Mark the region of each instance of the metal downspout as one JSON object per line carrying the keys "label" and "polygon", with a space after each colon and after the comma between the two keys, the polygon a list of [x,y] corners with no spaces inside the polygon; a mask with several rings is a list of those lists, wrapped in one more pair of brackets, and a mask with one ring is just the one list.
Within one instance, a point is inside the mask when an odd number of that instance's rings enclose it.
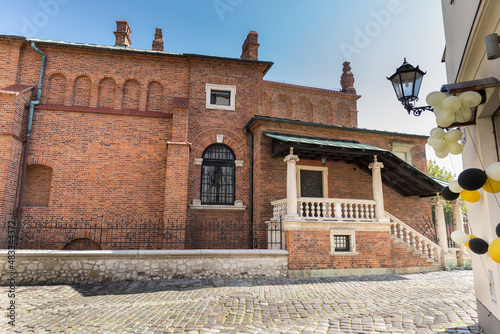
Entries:
{"label": "metal downspout", "polygon": [[24,195],[24,191],[26,179],[26,175],[28,156],[31,133],[33,120],[34,108],[36,104],[37,106],[40,102],[42,90],[44,73],[46,64],[46,55],[40,50],[36,46],[33,41],[30,46],[38,53],[42,56],[42,62],[40,72],[37,92],[36,99],[30,102],[27,127],[26,138],[23,161],[21,177],[19,197],[16,220],[15,241],[17,249],[17,246],[20,226],[20,222],[22,210],[22,204]]}

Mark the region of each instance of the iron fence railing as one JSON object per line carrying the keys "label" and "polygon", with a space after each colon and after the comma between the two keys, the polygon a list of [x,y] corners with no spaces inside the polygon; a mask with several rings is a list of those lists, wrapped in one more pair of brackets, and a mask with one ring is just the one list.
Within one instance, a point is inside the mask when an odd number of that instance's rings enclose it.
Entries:
{"label": "iron fence railing", "polygon": [[[18,225],[19,233],[17,244],[17,249],[74,250],[115,250],[172,249],[283,249],[281,222],[275,222],[271,225],[259,225],[244,221],[205,220],[195,219],[184,222],[173,220],[165,222],[160,220],[136,221],[115,220],[109,221],[101,218],[94,220],[76,219],[70,220],[36,220],[32,219],[23,221]],[[6,249],[13,242],[9,237],[9,231],[16,223],[15,221],[0,223],[0,249]]]}

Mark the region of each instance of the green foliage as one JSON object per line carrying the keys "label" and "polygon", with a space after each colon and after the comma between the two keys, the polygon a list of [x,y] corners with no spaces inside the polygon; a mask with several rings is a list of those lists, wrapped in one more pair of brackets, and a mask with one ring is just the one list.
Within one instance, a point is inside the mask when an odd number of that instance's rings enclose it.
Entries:
{"label": "green foliage", "polygon": [[436,161],[432,160],[429,160],[427,165],[428,175],[435,178],[445,181],[449,182],[453,180],[455,178],[455,174],[452,173],[445,168],[438,165],[437,165]]}
{"label": "green foliage", "polygon": [[[455,174],[452,173],[445,168],[440,166],[433,160],[429,160],[427,165],[428,175],[434,178],[449,182],[455,179]],[[453,208],[447,201],[444,206],[444,210],[445,220],[446,224],[453,224]],[[433,221],[436,222],[435,217],[435,210],[433,205],[432,209],[432,213]],[[437,199],[436,197],[432,197],[431,200]]]}

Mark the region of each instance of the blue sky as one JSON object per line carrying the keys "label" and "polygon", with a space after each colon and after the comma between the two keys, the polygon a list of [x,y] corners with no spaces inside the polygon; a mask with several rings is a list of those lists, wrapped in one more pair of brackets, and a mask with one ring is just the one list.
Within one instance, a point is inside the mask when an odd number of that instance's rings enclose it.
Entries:
{"label": "blue sky", "polygon": [[[265,79],[339,90],[343,61],[349,60],[355,77],[355,88],[362,97],[358,102],[359,127],[365,128],[426,135],[435,125],[434,116],[428,112],[419,117],[409,116],[396,99],[392,87],[386,77],[394,73],[406,57],[408,62],[427,72],[424,78],[418,105],[425,105],[425,97],[430,91],[438,90],[446,82],[445,67],[441,60],[445,45],[440,0],[308,0],[183,0],[101,1],[89,0],[26,0],[20,1],[0,0],[0,34],[13,34],[36,38],[107,45],[114,45],[115,20],[128,20],[132,30],[132,47],[150,49],[155,29],[162,27],[166,51],[233,57],[240,57],[241,46],[249,31],[254,30],[259,33],[259,59],[273,61],[274,65]],[[462,170],[460,157],[437,159],[439,164],[458,174]],[[429,159],[436,159],[430,148],[427,153]]]}

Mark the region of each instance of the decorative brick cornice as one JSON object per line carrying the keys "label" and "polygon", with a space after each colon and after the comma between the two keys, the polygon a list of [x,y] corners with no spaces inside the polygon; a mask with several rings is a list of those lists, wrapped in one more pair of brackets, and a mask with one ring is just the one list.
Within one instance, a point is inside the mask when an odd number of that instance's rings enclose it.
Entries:
{"label": "decorative brick cornice", "polygon": [[30,85],[20,84],[14,84],[16,85],[11,85],[7,87],[0,89],[0,94],[5,94],[18,96],[19,95],[25,91],[29,90],[33,88],[34,87]]}
{"label": "decorative brick cornice", "polygon": [[154,111],[141,111],[134,109],[118,109],[98,107],[78,106],[70,106],[59,104],[40,104],[35,107],[36,109],[51,110],[55,110],[71,112],[81,112],[103,114],[109,114],[131,116],[145,117],[168,118],[172,118],[172,113],[165,113]]}

